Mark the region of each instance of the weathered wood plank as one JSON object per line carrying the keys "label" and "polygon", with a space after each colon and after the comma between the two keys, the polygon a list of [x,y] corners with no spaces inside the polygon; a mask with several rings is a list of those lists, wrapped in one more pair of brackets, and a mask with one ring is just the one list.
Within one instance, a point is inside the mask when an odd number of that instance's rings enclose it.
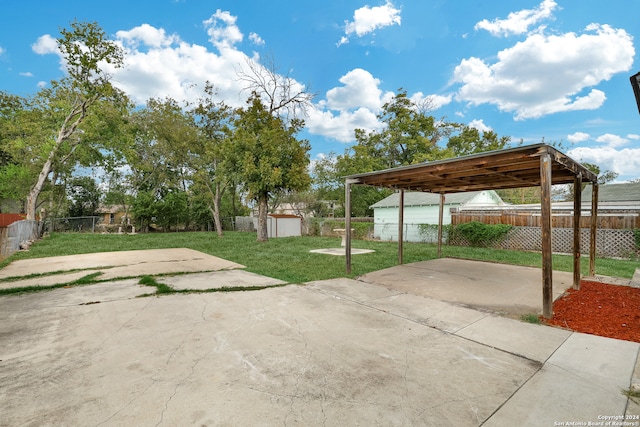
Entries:
{"label": "weathered wood plank", "polygon": [[549,154],[543,154],[540,159],[541,197],[541,213],[542,257],[543,307],[543,316],[549,320],[553,315],[553,306],[552,261],[551,232],[552,234],[551,215],[551,184],[552,180],[551,157]]}
{"label": "weathered wood plank", "polygon": [[580,230],[581,208],[582,205],[581,200],[582,175],[578,173],[574,180],[574,186],[573,190],[574,204],[573,227],[573,289],[580,289],[581,273],[580,268],[581,264],[580,241]]}

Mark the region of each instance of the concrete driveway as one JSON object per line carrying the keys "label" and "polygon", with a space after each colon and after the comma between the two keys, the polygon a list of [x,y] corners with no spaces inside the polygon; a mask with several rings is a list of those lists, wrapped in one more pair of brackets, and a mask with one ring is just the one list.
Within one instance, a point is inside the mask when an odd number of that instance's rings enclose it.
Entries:
{"label": "concrete driveway", "polygon": [[[132,426],[305,425],[550,426],[560,422],[599,422],[605,417],[639,414],[638,408],[621,393],[631,382],[640,345],[530,324],[385,286],[346,278],[251,291],[180,294],[135,298],[150,291],[132,278],[95,284],[0,297],[0,425]],[[184,288],[215,289],[219,282],[275,285],[274,278],[243,276],[237,268],[202,272],[170,278],[159,277]]]}

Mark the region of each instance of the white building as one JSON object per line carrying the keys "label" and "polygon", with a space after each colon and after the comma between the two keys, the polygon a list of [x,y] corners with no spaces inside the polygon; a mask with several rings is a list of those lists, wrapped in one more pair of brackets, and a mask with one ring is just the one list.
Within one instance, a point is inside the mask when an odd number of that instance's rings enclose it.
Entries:
{"label": "white building", "polygon": [[[406,192],[404,196],[404,227],[403,231],[404,241],[413,242],[437,242],[437,228],[439,212],[440,194],[421,192]],[[395,193],[371,206],[374,210],[374,237],[384,241],[398,241],[399,207],[399,193]],[[443,218],[443,225],[451,224],[451,208],[497,206],[505,204],[496,192],[492,190],[475,192],[453,193],[445,195]]]}
{"label": "white building", "polygon": [[[288,214],[270,214],[267,215],[267,228],[268,238],[299,236],[302,236],[302,219],[300,216]],[[254,230],[257,230],[258,217],[252,217],[253,220]]]}

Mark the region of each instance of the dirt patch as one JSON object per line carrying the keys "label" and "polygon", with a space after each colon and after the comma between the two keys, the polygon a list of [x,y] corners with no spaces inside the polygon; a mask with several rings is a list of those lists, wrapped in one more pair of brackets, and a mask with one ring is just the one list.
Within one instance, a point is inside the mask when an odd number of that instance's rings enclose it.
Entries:
{"label": "dirt patch", "polygon": [[640,342],[640,288],[582,280],[580,290],[568,289],[563,296],[556,300],[553,307],[554,315],[552,319],[544,321],[545,323],[579,332],[636,342]]}

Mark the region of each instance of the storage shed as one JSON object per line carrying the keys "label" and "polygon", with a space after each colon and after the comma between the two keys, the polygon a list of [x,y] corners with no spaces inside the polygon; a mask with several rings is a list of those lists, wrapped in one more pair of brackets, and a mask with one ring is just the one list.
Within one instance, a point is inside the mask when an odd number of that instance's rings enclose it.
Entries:
{"label": "storage shed", "polygon": [[[301,236],[302,222],[302,217],[290,214],[268,214],[267,219],[268,237],[271,238],[280,237]],[[257,230],[257,223],[256,228]]]}
{"label": "storage shed", "polygon": [[[403,240],[409,242],[437,242],[437,229],[428,225],[437,226],[439,221],[440,195],[432,193],[418,192],[406,192],[404,196],[404,225]],[[384,241],[398,241],[399,193],[395,193],[371,206],[374,211],[374,237]],[[451,224],[451,208],[472,207],[500,206],[505,204],[497,193],[493,190],[485,190],[459,193],[450,193],[445,196],[443,216],[443,225]]]}

